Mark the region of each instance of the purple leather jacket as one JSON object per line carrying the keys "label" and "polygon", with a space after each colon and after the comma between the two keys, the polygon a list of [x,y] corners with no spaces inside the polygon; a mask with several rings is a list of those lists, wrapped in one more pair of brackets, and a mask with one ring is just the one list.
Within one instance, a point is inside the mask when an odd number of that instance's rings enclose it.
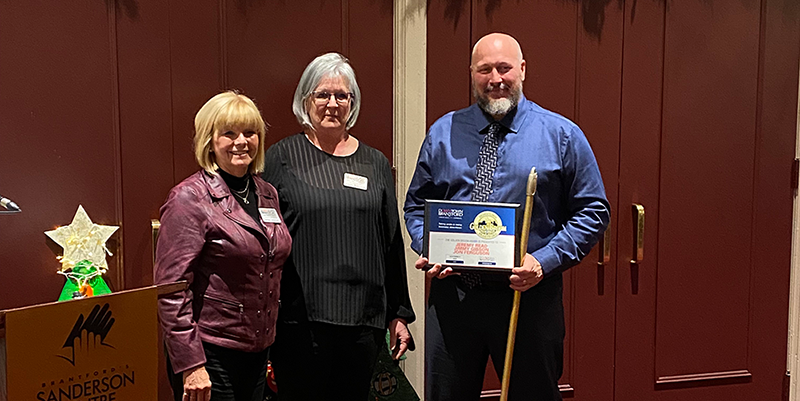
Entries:
{"label": "purple leather jacket", "polygon": [[159,316],[173,370],[179,372],[204,364],[206,360],[201,341],[232,349],[250,352],[262,351],[274,342],[282,267],[291,249],[291,237],[280,213],[277,191],[274,187],[257,176],[253,176],[259,208],[273,208],[281,219],[280,223],[263,222],[259,226],[239,205],[220,176],[200,171],[187,178],[171,190],[161,210],[161,227],[157,245],[154,275],[157,284],[188,280],[188,290],[164,296],[159,299]]}

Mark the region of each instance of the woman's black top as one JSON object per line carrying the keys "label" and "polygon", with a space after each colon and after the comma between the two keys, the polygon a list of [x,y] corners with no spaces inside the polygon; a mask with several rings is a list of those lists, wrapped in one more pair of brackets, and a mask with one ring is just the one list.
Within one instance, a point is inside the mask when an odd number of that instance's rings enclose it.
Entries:
{"label": "woman's black top", "polygon": [[293,239],[292,252],[285,264],[281,284],[281,304],[279,320],[289,323],[312,321],[354,326],[361,325],[384,329],[393,318],[403,318],[410,324],[415,318],[408,294],[404,249],[396,202],[393,178],[388,160],[381,152],[362,143],[352,155],[335,156],[318,149],[301,133],[281,140],[267,150],[264,178],[278,189],[281,211]]}
{"label": "woman's black top", "polygon": [[[253,218],[258,225],[261,225],[258,209],[258,203],[255,188],[255,184],[252,179],[250,173],[246,174],[242,177],[237,177],[228,173],[221,169],[217,169],[217,173],[222,177],[230,190],[232,195],[243,209]],[[247,198],[247,202],[243,201]]]}

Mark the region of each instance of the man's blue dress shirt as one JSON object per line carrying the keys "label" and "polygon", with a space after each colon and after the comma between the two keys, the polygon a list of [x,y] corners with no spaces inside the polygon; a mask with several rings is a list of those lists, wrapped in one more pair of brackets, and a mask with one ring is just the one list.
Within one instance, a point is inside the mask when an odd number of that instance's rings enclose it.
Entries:
{"label": "man's blue dress shirt", "polygon": [[[524,205],[527,180],[531,167],[537,167],[538,181],[527,251],[541,263],[545,276],[562,271],[578,263],[597,241],[609,222],[609,206],[596,160],[586,138],[578,126],[564,117],[541,107],[522,97],[517,108],[505,116],[500,122],[505,128],[506,133],[498,148],[498,161],[488,202],[517,203]],[[473,188],[479,152],[483,138],[493,118],[482,111],[476,103],[467,108],[446,114],[432,125],[420,151],[417,167],[408,191],[404,208],[406,224],[412,239],[411,247],[419,254],[422,248],[423,224],[425,199],[440,200],[469,201]]]}

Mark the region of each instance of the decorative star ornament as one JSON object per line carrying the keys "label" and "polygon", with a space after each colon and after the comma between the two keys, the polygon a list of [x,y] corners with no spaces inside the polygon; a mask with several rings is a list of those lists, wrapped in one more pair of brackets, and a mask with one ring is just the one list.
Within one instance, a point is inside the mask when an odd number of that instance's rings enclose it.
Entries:
{"label": "decorative star ornament", "polygon": [[89,261],[101,273],[107,271],[106,253],[111,257],[111,253],[105,246],[106,242],[119,227],[113,226],[100,225],[93,223],[81,205],[78,209],[70,225],[60,227],[44,233],[64,249],[61,259],[62,264],[61,272],[69,271],[77,264],[85,260]]}

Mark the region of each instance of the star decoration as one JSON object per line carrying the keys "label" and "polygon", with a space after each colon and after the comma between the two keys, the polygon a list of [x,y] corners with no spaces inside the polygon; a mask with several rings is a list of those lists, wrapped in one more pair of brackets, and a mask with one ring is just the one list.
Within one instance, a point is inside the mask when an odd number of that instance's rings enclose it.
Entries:
{"label": "star decoration", "polygon": [[72,269],[75,265],[84,260],[91,262],[101,273],[107,271],[106,253],[111,254],[105,246],[106,242],[119,227],[113,226],[100,225],[93,223],[83,208],[79,206],[71,224],[44,233],[64,249],[61,259],[62,264],[61,271],[64,272]]}

